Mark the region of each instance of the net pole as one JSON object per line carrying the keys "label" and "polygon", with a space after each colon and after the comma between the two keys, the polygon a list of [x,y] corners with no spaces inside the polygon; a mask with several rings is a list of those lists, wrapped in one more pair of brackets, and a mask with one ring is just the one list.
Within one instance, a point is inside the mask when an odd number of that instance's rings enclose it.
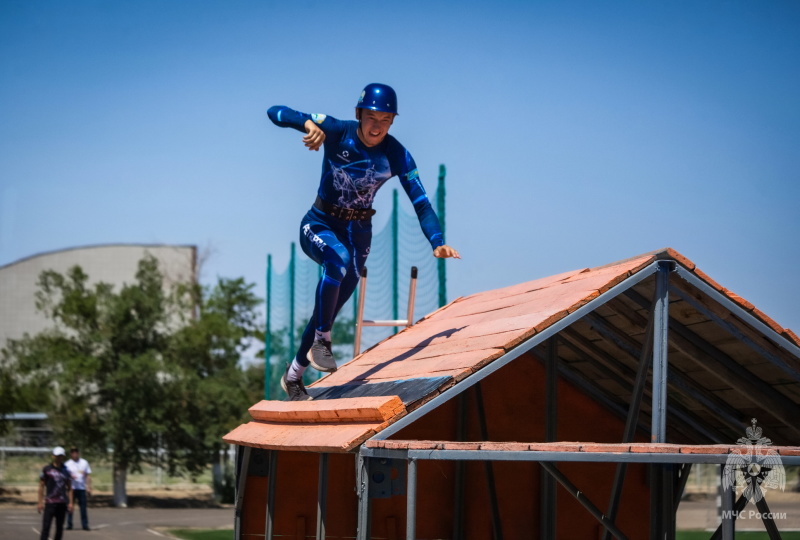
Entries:
{"label": "net pole", "polygon": [[[445,186],[446,168],[444,164],[440,164],[436,196],[437,212],[441,227],[443,236],[446,240],[445,231]],[[447,303],[446,282],[446,259],[440,257],[437,261],[439,300],[439,307],[443,307]]]}
{"label": "net pole", "polygon": [[[392,279],[393,311],[393,319],[396,320],[399,318],[399,304],[398,267],[399,263],[398,258],[399,230],[398,232],[399,218],[398,192],[395,188],[393,193],[392,228]],[[397,333],[397,328],[394,328],[394,333]]]}
{"label": "net pole", "polygon": [[296,264],[296,249],[295,244],[293,241],[291,244],[289,272],[290,276],[290,282],[289,286],[290,292],[290,298],[289,300],[290,306],[289,335],[290,355],[294,354],[295,348],[295,296]]}
{"label": "net pole", "polygon": [[270,363],[271,353],[271,290],[272,268],[272,259],[270,254],[267,254],[267,260],[266,283],[266,318],[265,341],[264,358],[265,362],[264,371],[264,399],[269,401],[270,397],[271,369]]}

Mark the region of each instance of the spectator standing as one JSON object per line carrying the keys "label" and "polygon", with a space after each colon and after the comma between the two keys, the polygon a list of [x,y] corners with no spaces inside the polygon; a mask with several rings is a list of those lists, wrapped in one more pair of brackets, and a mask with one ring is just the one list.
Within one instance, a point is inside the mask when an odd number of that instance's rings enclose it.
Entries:
{"label": "spectator standing", "polygon": [[[73,496],[73,501],[79,505],[80,509],[81,522],[83,530],[90,530],[88,521],[87,502],[87,496],[91,496],[91,468],[88,461],[81,457],[78,447],[72,447],[70,451],[70,459],[66,461],[66,466],[69,471],[72,481],[71,485]],[[67,530],[73,529],[73,511],[69,511],[67,515]]]}
{"label": "spectator standing", "polygon": [[72,482],[70,474],[65,465],[66,455],[63,447],[58,446],[52,450],[52,463],[43,468],[40,478],[37,509],[39,513],[43,513],[43,520],[40,540],[48,540],[52,519],[56,519],[56,529],[54,540],[61,540],[63,532],[63,524],[66,513],[72,511],[72,491],[71,486]]}

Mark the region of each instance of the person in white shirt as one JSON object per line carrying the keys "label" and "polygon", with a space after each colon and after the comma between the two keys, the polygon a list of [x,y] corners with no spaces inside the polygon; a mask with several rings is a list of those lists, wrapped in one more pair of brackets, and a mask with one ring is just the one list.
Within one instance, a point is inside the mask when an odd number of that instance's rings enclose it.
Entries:
{"label": "person in white shirt", "polygon": [[[87,495],[91,496],[91,468],[89,464],[85,459],[81,458],[77,447],[72,447],[70,453],[70,459],[66,461],[65,465],[71,475],[73,496],[74,502],[80,506],[81,521],[83,530],[90,530],[88,521],[87,502]],[[73,513],[71,508],[67,515],[67,530],[73,529]]]}

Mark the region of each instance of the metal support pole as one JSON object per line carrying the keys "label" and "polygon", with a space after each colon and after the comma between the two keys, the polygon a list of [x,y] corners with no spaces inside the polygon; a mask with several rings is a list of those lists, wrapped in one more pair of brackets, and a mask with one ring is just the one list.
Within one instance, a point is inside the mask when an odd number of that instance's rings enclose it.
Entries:
{"label": "metal support pole", "polygon": [[[454,505],[453,540],[463,540],[464,536],[464,497],[465,475],[465,462],[462,460],[456,460],[454,465],[455,469]],[[460,442],[466,440],[466,393],[463,393],[458,396],[457,409],[457,414],[456,441]]]}
{"label": "metal support pole", "polygon": [[238,465],[237,470],[237,480],[235,496],[235,513],[234,536],[235,540],[240,540],[242,532],[241,529],[241,515],[244,502],[244,490],[245,490],[250,458],[251,448],[247,446],[239,446],[237,454]]}
{"label": "metal support pole", "polygon": [[662,481],[661,468],[657,463],[648,465],[650,485],[650,518],[649,523],[650,529],[649,536],[650,540],[664,540],[663,531],[663,518],[661,505],[662,499]]}
{"label": "metal support pole", "polygon": [[580,502],[589,513],[593,516],[609,531],[620,540],[628,540],[622,531],[617,528],[589,499],[556,468],[553,463],[541,461],[540,465],[551,475],[571,494]]}
{"label": "metal support pole", "polygon": [[272,540],[274,532],[275,502],[277,466],[278,458],[278,451],[272,450],[268,452],[269,463],[267,503],[266,511],[265,540]]}
{"label": "metal support pole", "polygon": [[417,502],[416,498],[417,486],[417,464],[415,459],[409,459],[407,466],[407,507],[406,530],[406,540],[415,540],[416,536],[416,506]]}
{"label": "metal support pole", "polygon": [[[557,405],[558,345],[557,337],[548,338],[547,345],[547,352],[545,364],[545,397],[546,401],[545,410],[545,442],[553,442],[557,440]],[[540,500],[540,538],[551,539],[556,539],[557,494],[556,489],[556,480],[552,475],[542,474],[540,482],[541,495]]]}
{"label": "metal support pole", "polygon": [[[493,536],[494,540],[502,540],[502,530],[493,469],[493,465],[491,461],[484,461],[485,473],[489,491],[490,504],[492,515],[492,522]],[[481,440],[485,441],[489,440],[481,387],[482,383],[475,384],[475,390],[481,436]]]}
{"label": "metal support pole", "polygon": [[733,485],[735,485],[734,478],[726,478],[727,474],[733,475],[733,472],[727,468],[724,464],[720,466],[722,481],[722,517],[721,526],[722,540],[734,540],[735,532],[735,522],[736,516],[734,513],[734,497],[735,493]]}
{"label": "metal support pole", "polygon": [[317,519],[316,540],[325,540],[326,529],[325,527],[327,504],[328,472],[328,461],[329,457],[327,453],[321,453],[319,459],[318,497]]}
{"label": "metal support pole", "polygon": [[359,452],[356,456],[356,476],[357,494],[359,499],[357,529],[357,540],[369,540],[371,536],[371,520],[369,496],[369,458],[365,457]]}
{"label": "metal support pole", "polygon": [[676,466],[671,464],[663,464],[659,467],[662,479],[661,484],[662,491],[661,496],[661,517],[663,533],[661,537],[667,540],[675,540],[676,528],[676,514],[674,504],[674,488],[675,484],[674,473]]}
{"label": "metal support pole", "polygon": [[[652,317],[653,326],[651,439],[652,444],[666,442],[667,390],[667,366],[669,307],[669,274],[671,266],[667,261],[659,263],[655,277],[656,283]],[[667,465],[654,464],[650,468],[651,473],[650,496],[650,535],[652,540],[663,540],[669,528],[667,524],[668,517],[665,513],[665,505],[672,502],[672,497],[665,492],[667,485],[672,486],[672,478],[666,478]]]}
{"label": "metal support pole", "polygon": [[653,308],[653,366],[652,377],[653,381],[652,400],[651,443],[662,443],[666,441],[667,381],[667,370],[669,306],[669,291],[668,284],[670,268],[667,263],[660,264],[656,273],[656,296]]}

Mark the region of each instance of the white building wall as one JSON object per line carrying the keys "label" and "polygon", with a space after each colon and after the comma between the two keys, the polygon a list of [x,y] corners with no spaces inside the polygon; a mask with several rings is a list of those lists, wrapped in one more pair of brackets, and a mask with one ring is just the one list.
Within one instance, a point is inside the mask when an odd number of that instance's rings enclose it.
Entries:
{"label": "white building wall", "polygon": [[100,245],[73,248],[35,255],[0,267],[0,348],[5,347],[6,339],[19,339],[26,333],[32,335],[53,326],[52,322],[36,310],[35,297],[39,276],[42,271],[53,270],[62,274],[78,264],[89,277],[89,283],[105,282],[114,285],[114,290],[119,291],[123,284],[134,284],[139,261],[148,253],[159,261],[159,266],[167,284],[182,282],[195,281],[196,247],[184,245]]}

